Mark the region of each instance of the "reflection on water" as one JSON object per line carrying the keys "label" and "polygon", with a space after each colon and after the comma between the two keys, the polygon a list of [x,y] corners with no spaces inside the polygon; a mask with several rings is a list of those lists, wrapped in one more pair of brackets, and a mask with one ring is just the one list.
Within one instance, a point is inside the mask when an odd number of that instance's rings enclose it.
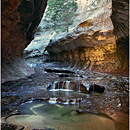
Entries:
{"label": "reflection on water", "polygon": [[9,116],[11,117],[7,118],[7,122],[16,124],[20,125],[24,125],[28,130],[30,129],[39,128],[50,128],[58,130],[115,130],[115,126],[114,122],[110,119],[104,116],[92,114],[78,114],[80,113],[76,112],[76,109],[78,109],[78,105],[68,105],[50,104],[49,102],[43,101],[33,101],[35,102],[26,103],[22,104],[19,108],[22,112],[26,114],[19,115]]}

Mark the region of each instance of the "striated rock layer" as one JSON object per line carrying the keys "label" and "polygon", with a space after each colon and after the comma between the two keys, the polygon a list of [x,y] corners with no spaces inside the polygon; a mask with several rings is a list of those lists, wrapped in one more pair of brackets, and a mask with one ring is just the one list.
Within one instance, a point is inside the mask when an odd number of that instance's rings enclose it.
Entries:
{"label": "striated rock layer", "polygon": [[110,44],[101,46],[85,47],[81,47],[77,49],[68,51],[66,51],[56,54],[51,55],[52,61],[53,59],[64,62],[65,63],[70,63],[71,61],[71,66],[82,67],[84,69],[94,70],[99,71],[107,72],[111,72],[111,70],[113,70],[118,67],[118,58],[117,60],[115,53],[116,55],[116,44]]}
{"label": "striated rock layer", "polygon": [[2,82],[6,81],[13,80],[26,77],[32,73],[34,73],[34,70],[33,70],[27,66],[25,64],[22,57],[23,57],[23,51],[26,46],[30,43],[33,38],[35,31],[41,19],[47,4],[47,0],[2,0],[1,5],[2,3],[2,26],[1,24],[2,32],[2,57]]}
{"label": "striated rock layer", "polygon": [[[55,41],[60,39],[61,38],[65,37],[68,33],[70,34],[72,33],[73,35],[74,30],[78,30],[78,32],[82,33],[90,29],[88,28],[82,28],[83,25],[85,27],[89,26],[89,23],[94,22],[94,25],[92,26],[96,26],[97,23],[99,23],[99,22],[95,22],[96,19],[93,19],[96,15],[102,13],[102,17],[104,17],[104,13],[106,16],[110,16],[110,15],[112,11],[110,8],[111,8],[111,2],[106,2],[109,0],[100,0],[102,1],[96,0],[78,0],[76,1],[78,8],[76,11],[74,16],[72,17],[73,21],[72,26],[71,24],[68,28],[68,32],[66,31],[53,30],[51,27],[52,26],[51,20],[47,19],[44,16],[42,19],[35,34],[34,39],[27,47],[26,49],[25,47],[24,54],[25,58],[27,58],[39,56],[44,55],[44,50],[45,48],[48,44],[51,39],[55,40]],[[106,30],[105,28],[106,31],[108,26],[109,30],[111,26],[112,28],[112,23],[110,18],[108,17],[107,19],[105,18],[108,22],[110,24],[105,25],[106,22],[102,23],[102,26],[100,26],[100,30],[102,30],[105,26]],[[85,21],[88,20],[89,18],[89,21],[87,25]],[[61,21],[58,23],[62,25]],[[100,20],[98,17],[97,17],[97,20]],[[96,30],[98,29],[94,28],[96,32]],[[79,35],[79,34],[80,33],[76,34]],[[103,9],[105,8],[106,10]]]}
{"label": "striated rock layer", "polygon": [[55,60],[64,62],[65,63],[71,63],[72,66],[77,66],[86,69],[94,70],[102,72],[117,73],[123,74],[124,73],[128,73],[128,40],[128,3],[127,1],[121,1],[113,0],[113,3],[109,2],[105,5],[105,3],[103,7],[98,8],[97,7],[93,13],[93,16],[90,17],[85,21],[80,24],[79,25],[73,34],[69,34],[64,38],[62,38],[56,41],[51,40],[49,44],[46,48],[50,55],[51,60]]}

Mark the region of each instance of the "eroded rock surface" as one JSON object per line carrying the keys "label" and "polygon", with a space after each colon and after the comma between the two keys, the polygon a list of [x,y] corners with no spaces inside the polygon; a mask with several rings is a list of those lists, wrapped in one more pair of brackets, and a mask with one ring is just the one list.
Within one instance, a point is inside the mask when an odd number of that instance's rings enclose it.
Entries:
{"label": "eroded rock surface", "polygon": [[117,50],[118,63],[120,64],[120,68],[119,68],[121,73],[126,72],[128,73],[129,59],[129,1],[127,0],[113,0],[112,5],[112,12],[113,12],[111,17],[114,27],[114,31],[116,38],[116,43],[117,47],[116,52]]}
{"label": "eroded rock surface", "polygon": [[[94,8],[92,15],[86,19],[87,20],[79,24],[77,28],[74,32],[69,34],[65,37],[57,40],[52,40],[46,48],[50,55],[52,61],[53,60],[62,61],[62,62],[71,64],[73,66],[81,67],[85,69],[90,69],[102,72],[117,73],[128,73],[128,2],[118,1],[114,0],[113,3],[109,2],[103,6],[99,8]],[[112,22],[111,20],[112,17]]]}
{"label": "eroded rock surface", "polygon": [[[107,115],[113,119],[115,123],[116,127],[116,130],[120,129],[123,130],[128,130],[129,108],[129,78],[127,77],[118,76],[114,76],[110,74],[105,74],[97,72],[87,70],[85,71],[78,70],[75,68],[65,68],[70,71],[74,70],[76,75],[82,75],[82,77],[59,77],[57,73],[45,73],[44,69],[45,70],[51,64],[49,63],[44,64],[44,68],[42,63],[38,64],[36,62],[37,70],[39,67],[40,71],[36,73],[27,78],[18,80],[16,81],[6,82],[2,84],[2,116],[4,120],[4,117],[8,117],[9,115],[18,114],[19,112],[17,108],[21,104],[28,101],[28,103],[32,102],[33,101],[49,101],[51,102],[56,101],[64,104],[65,103],[75,104],[75,105],[79,103],[77,111],[79,113],[101,113]],[[56,93],[59,91],[48,91],[49,85],[53,83],[60,81],[61,81],[61,83],[70,81],[70,83],[71,83],[75,82],[76,84],[73,89],[75,90],[75,88],[79,86],[78,85],[77,83],[81,82],[83,85],[87,87],[87,84],[91,83],[95,83],[97,86],[101,86],[105,88],[104,92],[101,94],[91,93],[93,94],[83,93],[79,92],[79,89],[76,89],[76,94],[71,94],[67,92],[63,91],[63,93]],[[55,63],[55,67],[51,62],[52,68],[56,68],[60,70],[64,68]]]}
{"label": "eroded rock surface", "polygon": [[[42,18],[41,23],[40,23],[36,33],[35,32],[35,37],[33,41],[24,50],[25,58],[34,57],[38,55],[40,55],[39,56],[44,54],[45,47],[47,46],[51,38],[53,42],[58,40],[61,39],[66,39],[66,35],[69,33],[68,37],[72,38],[73,40],[73,36],[75,38],[79,36],[81,35],[79,34],[85,34],[88,30],[90,33],[95,32],[98,30],[98,26],[96,25],[100,22],[95,22],[94,17],[98,17],[95,15],[103,15],[100,17],[104,17],[105,21],[107,18],[107,20],[109,24],[105,24],[105,22],[102,22],[102,26],[100,26],[101,31],[104,27],[104,31],[105,30],[113,28],[111,20],[109,17],[111,13],[111,9],[109,9],[111,6],[111,2],[107,2],[107,0],[100,1],[94,0],[96,1],[86,0],[77,0],[77,4],[78,8],[76,12],[75,11],[75,16],[72,17],[73,21],[74,20],[73,24],[69,26],[69,28],[68,32],[63,32],[55,33],[58,31],[51,29],[51,25],[52,23],[46,20],[45,17]],[[95,29],[94,27],[92,31],[90,28],[92,28],[89,26],[97,26]],[[104,9],[101,7],[103,7],[107,10],[104,12],[103,13]],[[100,19],[101,18],[97,19],[100,20]],[[71,39],[67,39],[70,40],[72,40]],[[85,21],[88,20],[87,22]],[[84,42],[83,40],[82,43]],[[53,51],[55,51],[54,49]],[[59,22],[60,24],[60,21]],[[74,32],[75,31],[77,32]]]}
{"label": "eroded rock surface", "polygon": [[2,82],[17,79],[22,78],[31,74],[32,73],[35,71],[27,66],[26,65],[23,60],[23,51],[24,49],[31,41],[33,39],[34,33],[41,19],[45,9],[46,8],[47,0],[32,0],[30,1],[26,0],[2,0],[1,4],[2,4],[2,50]]}

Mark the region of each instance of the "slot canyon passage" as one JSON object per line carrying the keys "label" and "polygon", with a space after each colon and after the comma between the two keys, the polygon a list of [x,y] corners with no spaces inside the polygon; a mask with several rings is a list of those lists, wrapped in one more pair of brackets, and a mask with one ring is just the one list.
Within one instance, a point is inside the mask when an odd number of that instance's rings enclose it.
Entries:
{"label": "slot canyon passage", "polygon": [[129,0],[45,0],[2,0],[1,5],[2,9],[1,14],[2,21],[1,22],[1,47],[2,52],[1,56],[2,62],[1,77],[1,129],[4,130],[129,130],[129,46]]}

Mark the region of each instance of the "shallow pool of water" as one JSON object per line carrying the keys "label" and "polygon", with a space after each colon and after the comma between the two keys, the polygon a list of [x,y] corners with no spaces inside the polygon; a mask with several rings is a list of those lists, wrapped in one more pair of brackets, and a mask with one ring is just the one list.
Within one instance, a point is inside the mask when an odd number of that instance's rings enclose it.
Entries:
{"label": "shallow pool of water", "polygon": [[32,101],[34,102],[29,102],[21,104],[19,108],[17,109],[21,111],[21,114],[19,115],[13,115],[7,118],[6,121],[9,123],[18,124],[16,125],[21,125],[25,126],[25,130],[29,130],[37,128],[51,128],[57,130],[115,130],[115,126],[114,121],[109,118],[106,116],[99,115],[93,114],[79,113],[75,110],[78,109],[78,105],[66,105],[56,104],[52,104],[46,101]]}

